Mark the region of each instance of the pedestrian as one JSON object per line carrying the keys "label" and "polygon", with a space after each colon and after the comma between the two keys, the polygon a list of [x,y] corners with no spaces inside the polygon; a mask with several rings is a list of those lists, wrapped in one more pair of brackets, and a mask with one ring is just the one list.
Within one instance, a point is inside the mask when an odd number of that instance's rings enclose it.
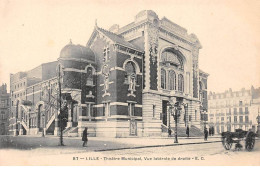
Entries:
{"label": "pedestrian", "polygon": [[206,127],[204,129],[204,140],[207,141],[208,135],[208,131]]}
{"label": "pedestrian", "polygon": [[189,126],[187,126],[186,132],[188,139],[189,137]]}
{"label": "pedestrian", "polygon": [[86,126],[85,129],[83,132],[82,139],[83,143],[83,147],[87,147],[86,146],[88,139],[87,137],[88,133],[87,132],[88,128]]}
{"label": "pedestrian", "polygon": [[171,137],[171,132],[172,134],[171,128],[168,128],[168,137]]}

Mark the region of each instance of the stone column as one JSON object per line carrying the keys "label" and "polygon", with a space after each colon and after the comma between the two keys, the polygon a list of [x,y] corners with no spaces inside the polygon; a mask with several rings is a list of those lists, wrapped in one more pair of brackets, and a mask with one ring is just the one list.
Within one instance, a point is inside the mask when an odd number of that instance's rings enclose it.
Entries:
{"label": "stone column", "polygon": [[68,106],[68,118],[67,127],[72,127],[72,103],[69,103]]}
{"label": "stone column", "polygon": [[179,121],[180,127],[185,127],[185,117],[184,119],[185,115],[185,110],[186,108],[182,105],[181,104],[182,109],[180,113]]}
{"label": "stone column", "polygon": [[58,121],[59,123],[58,115],[58,111],[59,111],[58,109],[55,113],[55,124],[54,135],[57,136],[59,135],[59,128]]}
{"label": "stone column", "polygon": [[81,104],[78,104],[77,108],[77,112],[79,116],[78,121],[78,136],[81,137],[82,135],[83,129],[84,131],[82,122],[83,121],[82,118],[83,117],[82,114],[82,108]]}
{"label": "stone column", "polygon": [[43,134],[45,137],[46,133],[46,121],[47,117],[46,119],[47,113],[45,110],[46,109],[43,110],[45,113],[43,117],[43,125],[42,123],[43,127]]}
{"label": "stone column", "polygon": [[19,126],[20,127],[19,131],[19,135],[23,135],[22,123],[21,125],[22,121],[20,121]]}

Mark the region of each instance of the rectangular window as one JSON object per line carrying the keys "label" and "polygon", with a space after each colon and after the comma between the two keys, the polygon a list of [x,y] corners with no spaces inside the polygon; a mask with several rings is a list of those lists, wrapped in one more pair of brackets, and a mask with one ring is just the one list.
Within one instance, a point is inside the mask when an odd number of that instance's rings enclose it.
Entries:
{"label": "rectangular window", "polygon": [[224,117],[221,117],[221,121],[224,121]]}
{"label": "rectangular window", "polygon": [[234,122],[237,122],[237,116],[234,116]]}
{"label": "rectangular window", "polygon": [[189,121],[193,120],[192,119],[192,115],[189,115]]}
{"label": "rectangular window", "polygon": [[248,116],[245,116],[245,122],[248,123],[249,121],[249,120]]}
{"label": "rectangular window", "polygon": [[153,119],[155,116],[156,110],[155,112],[156,105],[153,105]]}
{"label": "rectangular window", "polygon": [[103,55],[104,53],[104,62],[107,62],[109,58],[109,51],[110,53],[109,47],[105,47],[107,48],[104,48]]}
{"label": "rectangular window", "polygon": [[134,116],[134,114],[135,104],[133,103],[128,103],[128,115],[130,116]]}
{"label": "rectangular window", "polygon": [[239,101],[239,106],[242,106],[243,104],[243,102],[241,101]]}
{"label": "rectangular window", "polygon": [[103,106],[103,110],[104,116],[110,116],[110,103],[108,102],[109,103],[104,103]]}
{"label": "rectangular window", "polygon": [[249,113],[248,108],[249,107],[245,107],[245,113],[248,114]]}
{"label": "rectangular window", "polygon": [[93,117],[93,104],[89,103],[88,105],[87,103],[87,116],[89,117]]}
{"label": "rectangular window", "polygon": [[234,108],[234,114],[237,114],[237,108]]}
{"label": "rectangular window", "polygon": [[239,116],[239,122],[242,123],[243,123],[243,116]]}
{"label": "rectangular window", "polygon": [[242,114],[243,112],[242,108],[240,106],[239,111],[239,113]]}

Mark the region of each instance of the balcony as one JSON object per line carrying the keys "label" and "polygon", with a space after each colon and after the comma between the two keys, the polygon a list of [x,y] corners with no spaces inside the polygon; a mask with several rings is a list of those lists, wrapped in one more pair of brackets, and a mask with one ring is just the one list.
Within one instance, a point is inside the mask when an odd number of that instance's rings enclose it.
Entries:
{"label": "balcony", "polygon": [[231,124],[242,125],[252,125],[252,121],[248,121],[250,122],[234,122]]}

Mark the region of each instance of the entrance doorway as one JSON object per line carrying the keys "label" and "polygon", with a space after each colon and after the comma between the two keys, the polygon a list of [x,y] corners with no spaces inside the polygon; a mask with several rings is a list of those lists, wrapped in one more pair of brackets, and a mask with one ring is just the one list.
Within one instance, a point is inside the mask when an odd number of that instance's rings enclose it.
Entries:
{"label": "entrance doorway", "polygon": [[167,126],[167,105],[168,101],[164,100],[162,102],[162,123]]}

